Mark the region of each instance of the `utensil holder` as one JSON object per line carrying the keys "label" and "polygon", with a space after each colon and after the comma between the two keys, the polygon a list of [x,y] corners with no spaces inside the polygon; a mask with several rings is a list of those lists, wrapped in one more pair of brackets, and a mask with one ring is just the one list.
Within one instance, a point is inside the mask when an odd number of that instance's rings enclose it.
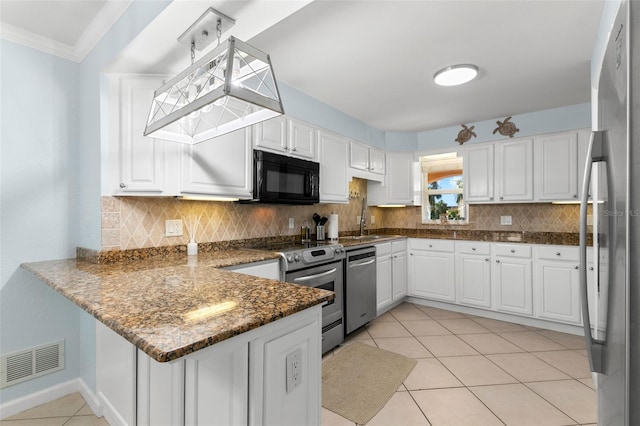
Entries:
{"label": "utensil holder", "polygon": [[325,239],[325,232],[324,225],[320,225],[316,226],[316,240],[319,241],[324,241]]}

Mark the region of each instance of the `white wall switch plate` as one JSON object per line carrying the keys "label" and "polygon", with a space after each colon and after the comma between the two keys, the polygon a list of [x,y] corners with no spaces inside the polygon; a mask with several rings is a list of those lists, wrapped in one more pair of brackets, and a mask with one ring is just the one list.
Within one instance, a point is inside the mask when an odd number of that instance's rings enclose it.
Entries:
{"label": "white wall switch plate", "polygon": [[512,225],[512,216],[501,216],[500,219],[501,225]]}
{"label": "white wall switch plate", "polygon": [[183,235],[183,231],[182,220],[179,219],[175,220],[165,220],[165,237],[175,237]]}
{"label": "white wall switch plate", "polygon": [[294,218],[289,218],[288,221],[288,225],[289,229],[294,229],[295,225],[295,223]]}

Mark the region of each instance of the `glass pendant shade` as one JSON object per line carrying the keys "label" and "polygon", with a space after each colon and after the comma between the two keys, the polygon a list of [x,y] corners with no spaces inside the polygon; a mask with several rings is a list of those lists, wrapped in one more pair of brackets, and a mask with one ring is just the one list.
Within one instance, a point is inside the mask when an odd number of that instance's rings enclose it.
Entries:
{"label": "glass pendant shade", "polygon": [[155,91],[144,135],[151,137],[191,144],[195,144],[271,118],[284,113],[282,104],[269,56],[234,37],[231,37]]}

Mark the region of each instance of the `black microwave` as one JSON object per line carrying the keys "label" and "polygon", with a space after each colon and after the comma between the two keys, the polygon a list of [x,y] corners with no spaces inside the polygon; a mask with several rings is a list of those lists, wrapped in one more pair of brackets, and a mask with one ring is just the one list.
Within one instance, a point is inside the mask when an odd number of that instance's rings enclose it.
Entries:
{"label": "black microwave", "polygon": [[253,150],[253,198],[252,202],[281,204],[312,204],[319,203],[319,163],[258,150]]}

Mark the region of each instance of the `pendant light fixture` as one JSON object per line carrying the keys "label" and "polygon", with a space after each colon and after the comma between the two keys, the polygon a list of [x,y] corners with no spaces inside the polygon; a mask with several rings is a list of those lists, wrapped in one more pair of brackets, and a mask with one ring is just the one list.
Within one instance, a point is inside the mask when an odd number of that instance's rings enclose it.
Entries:
{"label": "pendant light fixture", "polygon": [[[161,87],[155,91],[144,135],[151,137],[191,144],[195,144],[271,118],[284,113],[282,104],[269,55],[231,36],[220,44],[221,33],[235,24],[234,20],[210,8],[177,40],[190,46],[192,64]],[[195,62],[195,50],[202,50],[217,38],[218,46]],[[209,36],[215,33],[217,37]]]}
{"label": "pendant light fixture", "polygon": [[442,86],[451,86],[464,84],[474,79],[478,73],[478,67],[472,64],[458,64],[460,65],[455,65],[444,68],[435,73],[434,78],[435,83]]}

